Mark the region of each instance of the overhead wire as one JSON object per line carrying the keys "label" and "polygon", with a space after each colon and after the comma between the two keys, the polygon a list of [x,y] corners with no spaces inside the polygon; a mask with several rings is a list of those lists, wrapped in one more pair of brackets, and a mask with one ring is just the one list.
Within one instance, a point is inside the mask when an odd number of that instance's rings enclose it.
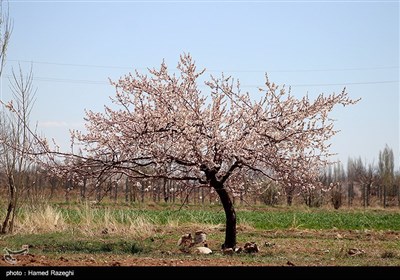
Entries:
{"label": "overhead wire", "polygon": [[[206,72],[223,72],[227,73],[236,72],[261,72],[265,73],[278,72],[316,72],[339,71],[357,71],[378,70],[399,69],[399,66],[377,66],[375,67],[369,67],[361,68],[363,67],[349,68],[313,69],[292,69],[270,70],[263,71],[259,70],[227,70],[223,71],[213,70],[206,70]],[[26,60],[8,59],[9,62],[28,63],[36,64],[55,65],[61,66],[80,67],[100,68],[111,69],[134,69],[131,67],[123,66],[101,65],[84,64],[64,63],[44,61]],[[300,87],[331,86],[357,85],[380,84],[400,83],[400,80],[385,80],[383,81],[369,81],[333,83],[316,83],[294,84],[290,84],[291,87]],[[77,84],[110,84],[110,81],[101,81],[82,79],[70,79],[51,77],[34,77],[34,81],[49,82],[74,83]],[[240,87],[247,88],[258,88],[262,86],[258,85],[248,85],[244,84]],[[134,68],[137,70],[143,70],[148,68]],[[8,78],[12,78],[12,75],[4,75]]]}
{"label": "overhead wire", "polygon": [[[316,72],[353,71],[363,71],[376,70],[395,69],[399,69],[399,66],[375,66],[373,67],[356,67],[342,68],[310,69],[271,69],[267,70],[247,69],[238,70],[238,69],[219,70],[217,69],[206,69],[205,73],[206,72],[234,72],[238,73],[245,72],[263,72],[261,73],[270,72]],[[149,67],[140,67],[136,68],[127,66],[103,65],[87,64],[65,63],[44,61],[27,60],[7,59],[7,61],[13,62],[17,62],[37,64],[42,64],[63,66],[82,67],[96,68],[117,69],[128,69],[147,70]]]}

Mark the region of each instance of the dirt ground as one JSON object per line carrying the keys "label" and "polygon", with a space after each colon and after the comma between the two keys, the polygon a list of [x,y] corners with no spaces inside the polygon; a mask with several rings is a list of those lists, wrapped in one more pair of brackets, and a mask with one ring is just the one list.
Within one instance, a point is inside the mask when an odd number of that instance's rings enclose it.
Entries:
{"label": "dirt ground", "polygon": [[0,266],[10,266],[14,267],[19,266],[242,266],[246,264],[238,260],[226,258],[200,259],[163,259],[146,257],[142,258],[127,256],[109,255],[105,256],[103,255],[99,256],[81,255],[72,255],[67,258],[61,257],[54,259],[44,256],[30,254],[19,256],[16,265],[12,265],[8,263],[2,258],[0,261]]}
{"label": "dirt ground", "polygon": [[[284,231],[265,231],[252,237],[259,245],[260,251],[251,255],[245,254],[224,255],[221,251],[215,249],[217,244],[212,244],[213,254],[209,255],[198,255],[194,253],[187,254],[177,251],[167,251],[157,250],[149,254],[141,254],[135,255],[107,253],[92,254],[78,253],[68,254],[54,253],[44,253],[32,250],[27,255],[15,255],[15,264],[11,264],[5,260],[4,256],[0,256],[0,267],[38,267],[42,266],[63,267],[84,267],[88,266],[109,267],[140,267],[165,266],[169,267],[178,266],[192,267],[245,266],[348,266],[356,265],[361,266],[395,266],[400,267],[400,231],[349,231],[328,230],[324,231],[308,230],[286,230]],[[266,241],[272,244],[266,247]]]}

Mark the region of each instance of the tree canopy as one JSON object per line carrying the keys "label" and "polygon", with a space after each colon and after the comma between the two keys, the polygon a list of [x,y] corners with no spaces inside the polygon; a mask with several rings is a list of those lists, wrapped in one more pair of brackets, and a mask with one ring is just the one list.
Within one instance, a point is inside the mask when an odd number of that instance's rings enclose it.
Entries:
{"label": "tree canopy", "polygon": [[358,102],[349,98],[344,88],[339,94],[320,95],[312,101],[308,96],[297,99],[286,86],[280,87],[265,77],[265,86],[259,89],[257,97],[242,91],[238,80],[223,75],[219,78],[212,76],[205,83],[207,93],[200,90],[198,83],[205,70],[197,71],[195,63],[190,54],[182,54],[177,66],[178,74],[171,74],[165,62],[157,69],[149,69],[148,75],[135,71],[112,83],[116,92],[112,98],[113,106],[105,106],[105,112],[86,111],[86,132],[72,131],[72,145],[81,152],[64,153],[50,149],[45,139],[37,137],[36,151],[30,151],[44,164],[55,172],[78,179],[84,176],[98,177],[107,173],[120,173],[133,178],[154,177],[193,182],[194,186],[211,187],[217,192],[225,210],[227,222],[225,246],[231,248],[236,244],[236,217],[230,195],[226,187],[229,181],[230,190],[234,192],[236,175],[248,171],[264,176],[285,186],[287,192],[318,187],[321,168],[328,164],[330,155],[328,140],[335,135],[333,120],[327,116],[335,105],[349,105]]}

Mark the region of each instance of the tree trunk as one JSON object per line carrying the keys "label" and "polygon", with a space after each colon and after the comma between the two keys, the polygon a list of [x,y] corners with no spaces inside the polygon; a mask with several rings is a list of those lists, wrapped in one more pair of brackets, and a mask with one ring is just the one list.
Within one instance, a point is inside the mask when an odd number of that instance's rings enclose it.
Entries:
{"label": "tree trunk", "polygon": [[172,200],[173,204],[175,204],[176,194],[176,187],[174,183],[174,185],[172,184],[173,182],[174,181],[170,180],[170,184],[169,189],[173,189],[172,194],[170,191],[170,196],[172,196]]}
{"label": "tree trunk", "polygon": [[129,183],[129,179],[130,178],[126,177],[125,182],[125,202],[128,203],[129,201],[130,188]]}
{"label": "tree trunk", "polygon": [[400,208],[400,182],[397,187],[397,193],[398,205]]}
{"label": "tree trunk", "polygon": [[187,187],[189,188],[186,188],[186,202],[188,206],[190,203],[190,193],[191,187]]}
{"label": "tree trunk", "polygon": [[83,202],[86,198],[86,188],[87,180],[86,176],[83,180],[83,183],[81,187],[81,191],[80,196],[81,194],[81,199]]}
{"label": "tree trunk", "polygon": [[51,188],[50,193],[50,200],[52,199],[55,191],[56,190],[57,180],[55,177],[51,177],[50,180],[50,184]]}
{"label": "tree trunk", "polygon": [[288,191],[286,195],[287,203],[288,206],[291,206],[293,201],[293,193],[292,191]]}
{"label": "tree trunk", "polygon": [[193,204],[196,205],[198,200],[197,201],[198,192],[198,188],[196,187],[191,186],[193,187],[191,188],[194,188],[192,192],[193,192]]}
{"label": "tree trunk", "polygon": [[184,190],[185,190],[184,187],[180,186],[179,185],[180,192],[179,190],[180,198],[180,203],[183,203],[185,201]]}
{"label": "tree trunk", "polygon": [[16,199],[15,200],[16,193],[16,189],[13,175],[9,175],[8,182],[9,180],[8,186],[9,184],[9,200],[5,219],[4,220],[1,229],[1,233],[4,234],[11,232],[13,227],[12,222],[13,221],[12,217],[16,207],[15,203]]}
{"label": "tree trunk", "polygon": [[216,191],[219,196],[219,197],[224,209],[226,218],[225,241],[223,245],[221,246],[224,248],[235,248],[236,244],[236,215],[232,201],[228,193],[221,183],[217,185],[212,186]]}
{"label": "tree trunk", "polygon": [[101,201],[101,184],[99,181],[96,185],[96,201],[99,202]]}
{"label": "tree trunk", "polygon": [[161,189],[160,184],[158,184],[157,191],[157,202],[159,203],[161,199],[161,194],[162,190]]}
{"label": "tree trunk", "polygon": [[107,184],[106,195],[108,192],[109,196],[109,199],[112,200],[113,198],[113,193],[112,191],[113,187],[112,183],[111,178],[110,178]]}
{"label": "tree trunk", "polygon": [[352,182],[348,184],[348,205],[349,207],[352,206],[353,199],[354,193],[354,187],[353,182]]}
{"label": "tree trunk", "polygon": [[365,209],[367,206],[367,201],[366,196],[367,184],[363,184],[362,187],[362,205]]}
{"label": "tree trunk", "polygon": [[169,199],[167,189],[167,180],[165,177],[163,180],[163,198],[165,203],[167,203]]}
{"label": "tree trunk", "polygon": [[155,204],[157,202],[157,198],[158,186],[157,187],[158,183],[156,180],[156,182],[152,182],[151,192],[152,194],[152,199]]}
{"label": "tree trunk", "polygon": [[29,187],[33,186],[35,191],[34,194],[36,197],[34,198],[38,198],[39,197],[41,192],[43,189],[43,181],[42,176],[40,176],[37,172],[36,175],[37,179],[35,179],[35,182],[37,183],[30,184],[30,179],[29,175],[26,175],[25,186],[27,188],[31,188]]}
{"label": "tree trunk", "polygon": [[398,205],[400,208],[400,184],[398,184],[397,189],[397,193]]}
{"label": "tree trunk", "polygon": [[130,202],[136,202],[137,192],[138,191],[137,186],[130,184],[129,183],[129,188]]}
{"label": "tree trunk", "polygon": [[114,203],[117,203],[118,199],[118,184],[116,181],[114,184]]}
{"label": "tree trunk", "polygon": [[[32,191],[34,195],[35,194],[34,189],[33,189],[38,181],[38,174],[35,174],[35,176],[36,178],[34,179],[35,183],[31,185],[29,185],[29,176],[27,173],[25,177],[26,181],[25,184],[27,193],[27,197],[31,202],[35,200],[31,192]],[[18,175],[22,177],[22,174],[20,174]]]}
{"label": "tree trunk", "polygon": [[5,219],[2,225],[1,232],[3,234],[5,234],[9,232],[10,224],[11,226],[10,218],[15,207],[13,203],[14,201],[14,199],[12,199],[11,201],[10,199],[7,209],[7,211]]}
{"label": "tree trunk", "polygon": [[9,224],[9,231],[11,234],[14,230],[14,223],[16,215],[18,200],[19,197],[18,190],[17,188],[13,189],[15,190],[13,208],[13,210],[11,214],[11,220]]}
{"label": "tree trunk", "polygon": [[141,203],[144,203],[145,190],[145,186],[144,183],[142,183],[141,188]]}
{"label": "tree trunk", "polygon": [[383,186],[383,207],[386,208],[387,204],[387,188],[385,183]]}
{"label": "tree trunk", "polygon": [[70,191],[72,188],[72,180],[70,179],[68,179],[67,183],[66,181],[65,190],[65,202],[68,203],[69,203],[70,197],[69,198]]}

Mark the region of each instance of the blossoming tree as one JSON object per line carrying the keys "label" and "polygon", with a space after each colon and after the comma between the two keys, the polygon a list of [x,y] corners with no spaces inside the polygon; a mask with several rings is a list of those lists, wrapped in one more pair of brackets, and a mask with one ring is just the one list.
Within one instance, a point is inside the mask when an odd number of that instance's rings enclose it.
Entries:
{"label": "blossoming tree", "polygon": [[[328,114],[338,103],[344,106],[358,102],[349,98],[344,89],[340,94],[322,95],[311,101],[307,96],[300,99],[295,98],[285,86],[280,87],[269,81],[266,75],[265,88],[261,88],[257,99],[241,91],[239,81],[223,75],[219,78],[211,76],[205,84],[209,91],[204,95],[198,87],[198,79],[205,71],[196,71],[195,63],[189,54],[183,54],[178,64],[179,74],[169,74],[166,63],[162,63],[160,69],[149,69],[149,74],[131,73],[113,83],[117,92],[112,99],[114,108],[106,107],[104,113],[86,111],[86,133],[72,131],[73,145],[80,145],[81,155],[70,153],[51,152],[47,144],[41,141],[42,152],[34,152],[48,157],[47,164],[57,172],[79,175],[84,173],[99,177],[107,173],[118,173],[133,177],[154,177],[185,181],[190,181],[191,185],[212,188],[218,195],[224,209],[226,217],[225,239],[223,247],[233,249],[236,245],[236,215],[230,190],[234,190],[236,174],[250,170],[285,185],[286,191],[293,192],[319,187],[318,177],[322,168],[328,163],[330,154],[328,141],[336,132],[333,128],[333,120],[328,118]],[[62,163],[54,164],[57,156],[62,156],[68,159]]]}

